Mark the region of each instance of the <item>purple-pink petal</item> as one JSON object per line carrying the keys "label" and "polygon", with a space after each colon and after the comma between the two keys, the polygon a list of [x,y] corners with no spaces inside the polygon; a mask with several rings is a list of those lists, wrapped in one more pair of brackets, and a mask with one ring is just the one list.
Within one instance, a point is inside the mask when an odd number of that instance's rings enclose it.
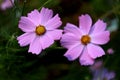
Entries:
{"label": "purple-pink petal", "polygon": [[81,33],[78,27],[72,24],[69,23],[68,22],[64,28],[64,32],[67,33],[72,33],[77,36],[80,37],[81,37],[82,34]]}
{"label": "purple-pink petal", "polygon": [[10,8],[14,5],[14,0],[9,1],[11,0],[1,0],[4,1],[0,4],[0,8],[3,10],[7,10],[5,9]]}
{"label": "purple-pink petal", "polygon": [[53,30],[60,27],[62,23],[59,16],[58,15],[57,13],[56,15],[47,22],[44,26],[45,26],[47,30]]}
{"label": "purple-pink petal", "polygon": [[84,46],[83,45],[79,46],[81,45],[76,45],[72,46],[69,50],[68,48],[68,51],[63,55],[68,58],[68,60],[72,61],[73,60],[77,59],[79,57],[83,50]]}
{"label": "purple-pink petal", "polygon": [[30,44],[28,52],[32,52],[34,54],[38,54],[36,55],[40,54],[40,53],[42,50],[40,39],[40,38],[41,37],[37,36],[35,38]]}
{"label": "purple-pink petal", "polygon": [[61,45],[66,48],[68,49],[69,48],[77,44],[80,44],[80,39],[74,35],[70,33],[65,33],[62,37],[60,43],[61,41]]}
{"label": "purple-pink petal", "polygon": [[[54,42],[54,40],[59,40],[61,38],[63,30],[56,29],[62,24],[62,23],[59,16],[57,15],[59,14],[55,15],[52,19],[53,13],[53,11],[47,8],[42,8],[40,12],[39,11],[35,9],[36,10],[31,11],[31,13],[28,13],[28,17],[23,17],[25,16],[21,17],[21,18],[19,22],[19,27],[22,31],[26,32],[25,33],[17,38],[18,42],[20,45],[21,46],[25,46],[30,44],[28,52],[32,52],[34,54],[40,54],[40,53],[43,49],[47,48],[53,44]],[[36,32],[36,27],[38,27],[39,26],[44,26],[45,28],[45,33],[40,35],[39,36]]]}
{"label": "purple-pink petal", "polygon": [[103,22],[104,21],[99,19],[93,26],[94,27],[92,27],[90,32],[93,34],[99,33],[103,32],[106,28],[106,24],[107,23]]}
{"label": "purple-pink petal", "polygon": [[100,56],[105,55],[105,53],[101,47],[97,45],[92,44],[88,44],[87,47],[88,55],[89,53],[90,57],[92,57],[94,59],[98,57],[102,57]]}
{"label": "purple-pink petal", "polygon": [[22,31],[27,32],[34,32],[35,31],[35,27],[36,27],[34,23],[27,17],[21,17],[20,21],[19,22],[19,27]]}
{"label": "purple-pink petal", "polygon": [[24,34],[18,37],[17,38],[18,42],[20,45],[21,46],[26,46],[31,43],[31,42],[35,37],[35,33],[24,33]]}
{"label": "purple-pink petal", "polygon": [[79,28],[81,29],[82,33],[86,35],[87,34],[89,33],[92,23],[92,21],[91,17],[87,14],[83,15],[82,14],[79,18]]}
{"label": "purple-pink petal", "polygon": [[36,10],[31,11],[31,13],[28,13],[28,19],[29,17],[31,21],[37,26],[41,25],[40,24],[40,21],[41,17],[39,11],[35,9]]}
{"label": "purple-pink petal", "polygon": [[45,8],[43,7],[40,12],[40,17],[41,15],[40,20],[41,25],[45,25],[47,22],[47,21],[51,19],[53,15],[53,11],[47,8]]}
{"label": "purple-pink petal", "polygon": [[82,65],[92,65],[94,63],[94,59],[89,56],[87,48],[85,47],[80,57],[79,56],[79,61],[81,64]]}
{"label": "purple-pink petal", "polygon": [[97,44],[106,44],[110,39],[110,32],[108,31],[104,31],[104,32],[93,34],[90,35],[91,39],[91,42]]}
{"label": "purple-pink petal", "polygon": [[50,34],[51,37],[55,40],[59,40],[62,36],[62,34],[63,30],[55,29],[56,30],[51,30],[46,33]]}
{"label": "purple-pink petal", "polygon": [[[87,14],[84,15],[80,16],[79,19],[79,28],[76,28],[78,27],[74,25],[69,23],[64,27],[64,32],[65,32],[62,37],[60,42],[62,46],[68,49],[69,50],[65,53],[64,57],[65,56],[70,60],[74,60],[79,57],[79,62],[80,60],[81,65],[92,65],[94,63],[94,59],[98,57],[100,57],[105,54],[104,50],[99,46],[97,45],[102,44],[104,44],[108,42],[109,41],[110,33],[109,31],[105,31],[106,27],[106,22],[105,24],[102,20],[98,20],[92,28],[92,21],[91,17]],[[77,53],[79,50],[77,49],[79,48],[75,46],[77,45],[82,46],[84,46],[84,48],[80,48],[81,54]],[[86,43],[87,44],[81,44],[81,42],[83,43],[84,40]],[[87,37],[88,36],[90,37]]]}
{"label": "purple-pink petal", "polygon": [[40,36],[40,40],[42,49],[44,49],[48,47],[54,43],[54,42],[53,38],[48,35],[50,34],[45,34],[42,36]]}

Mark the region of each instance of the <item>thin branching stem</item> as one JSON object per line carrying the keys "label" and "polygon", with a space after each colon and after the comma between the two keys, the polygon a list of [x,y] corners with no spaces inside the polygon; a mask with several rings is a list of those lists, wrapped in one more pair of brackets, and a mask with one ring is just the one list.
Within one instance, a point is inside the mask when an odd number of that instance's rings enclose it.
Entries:
{"label": "thin branching stem", "polygon": [[38,8],[38,10],[39,10],[50,2],[53,0],[49,0],[47,1],[43,4],[43,5]]}
{"label": "thin branching stem", "polygon": [[120,9],[120,5],[115,6],[114,8],[107,12],[103,15],[99,18],[101,19],[106,18],[107,17],[114,13],[115,13]]}

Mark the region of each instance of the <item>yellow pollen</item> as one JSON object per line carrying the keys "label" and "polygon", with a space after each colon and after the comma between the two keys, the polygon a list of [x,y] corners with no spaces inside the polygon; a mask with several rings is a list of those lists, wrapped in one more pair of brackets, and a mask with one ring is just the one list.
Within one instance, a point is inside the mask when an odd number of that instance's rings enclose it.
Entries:
{"label": "yellow pollen", "polygon": [[91,38],[87,35],[83,35],[81,39],[82,44],[87,45],[91,40]]}
{"label": "yellow pollen", "polygon": [[46,31],[45,27],[41,25],[37,26],[35,31],[37,35],[43,35]]}

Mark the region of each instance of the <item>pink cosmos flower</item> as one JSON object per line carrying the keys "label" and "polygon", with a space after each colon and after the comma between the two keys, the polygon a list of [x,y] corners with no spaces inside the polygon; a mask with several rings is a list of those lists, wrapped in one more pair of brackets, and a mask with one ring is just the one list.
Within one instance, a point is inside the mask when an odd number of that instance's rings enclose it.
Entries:
{"label": "pink cosmos flower", "polygon": [[111,48],[110,47],[107,51],[108,54],[113,54],[114,52],[115,51]]}
{"label": "pink cosmos flower", "polygon": [[17,38],[18,42],[19,42],[20,46],[26,46],[30,44],[28,52],[32,52],[34,54],[39,54],[41,51],[42,50],[48,47],[54,43],[54,40],[59,40],[62,35],[62,30],[57,29],[62,23],[57,13],[54,17],[52,17],[53,15],[53,11],[47,8],[42,8],[40,12],[37,10],[33,10],[30,14],[29,12],[27,16],[28,17],[22,16],[20,21],[19,22],[19,27],[24,33],[25,31],[25,33]]}
{"label": "pink cosmos flower", "polygon": [[2,5],[1,3],[0,7],[2,10],[6,10],[7,8],[11,8],[13,6],[14,2],[14,0],[3,0]]}
{"label": "pink cosmos flower", "polygon": [[80,16],[79,19],[79,27],[76,26],[72,24],[68,23],[67,24],[64,29],[65,34],[63,34],[61,41],[61,45],[69,50],[63,55],[65,56],[71,61],[77,59],[79,56],[79,60],[81,64],[82,65],[92,65],[94,63],[94,59],[97,59],[95,58],[100,57],[105,54],[104,50],[98,45],[106,44],[109,40],[109,38],[110,32],[105,30],[106,28],[106,22],[105,24],[102,20],[98,20],[92,27],[92,21],[91,17],[87,14]]}

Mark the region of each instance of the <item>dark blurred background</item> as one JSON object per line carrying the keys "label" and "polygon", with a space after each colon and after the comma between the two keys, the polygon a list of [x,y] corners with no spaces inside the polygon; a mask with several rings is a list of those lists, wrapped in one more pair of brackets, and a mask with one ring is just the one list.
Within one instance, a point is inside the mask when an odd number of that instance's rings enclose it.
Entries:
{"label": "dark blurred background", "polygon": [[[78,60],[72,61],[68,61],[63,55],[67,50],[63,48],[55,48],[60,46],[59,40],[49,48],[45,49],[40,55],[36,55],[29,53],[28,52],[28,46],[26,47],[20,47],[16,39],[16,37],[22,34],[23,33],[22,31],[18,29],[18,23],[21,16],[25,16],[30,12],[35,9],[41,9],[42,7],[46,7],[52,9],[54,12],[54,14],[59,13],[60,16],[63,23],[61,27],[63,29],[67,22],[77,25],[78,25],[78,17],[83,14],[88,14],[92,17],[93,23],[93,24],[99,19],[103,19],[107,24],[107,29],[111,31],[111,38],[110,42],[105,45],[102,46],[105,51],[106,51],[106,55],[100,58],[96,59],[97,60],[103,60],[104,66],[105,67],[109,70],[111,70],[115,72],[116,76],[115,75],[115,80],[120,80],[120,46],[119,48],[120,40],[120,1],[118,0],[15,0],[15,4],[13,7],[6,10],[0,10],[0,80],[92,80],[92,75],[89,69],[89,66],[81,66]],[[114,52],[114,54],[109,55],[106,50],[110,48],[113,48]],[[0,0],[0,4],[2,3],[1,0]]]}

